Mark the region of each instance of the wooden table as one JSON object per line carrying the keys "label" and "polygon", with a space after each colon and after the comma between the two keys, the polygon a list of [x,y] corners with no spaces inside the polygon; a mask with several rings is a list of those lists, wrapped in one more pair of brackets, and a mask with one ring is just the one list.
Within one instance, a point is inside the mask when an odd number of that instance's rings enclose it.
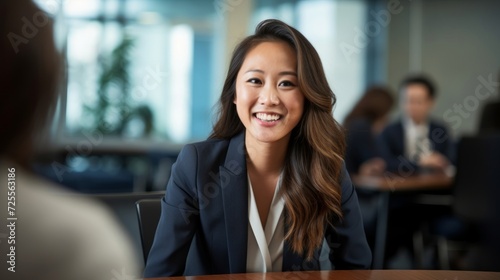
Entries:
{"label": "wooden table", "polygon": [[412,191],[431,190],[448,189],[452,186],[453,178],[441,173],[436,174],[425,174],[406,177],[389,174],[382,176],[366,176],[352,175],[352,181],[356,187],[368,190],[372,190],[380,192],[395,191],[399,192],[404,191]]}
{"label": "wooden table", "polygon": [[496,280],[500,279],[500,272],[484,272],[462,271],[442,271],[420,270],[353,270],[349,271],[345,270],[337,271],[320,271],[298,272],[253,273],[245,274],[210,275],[204,276],[173,277],[159,278],[146,278],[150,280],[182,279],[189,280],[274,280],[282,279],[311,280],[319,279],[324,280],[330,279],[341,280],[469,280]]}
{"label": "wooden table", "polygon": [[353,183],[357,188],[372,191],[378,195],[377,212],[377,219],[373,257],[373,269],[382,269],[385,256],[386,239],[388,222],[389,200],[391,193],[428,191],[431,190],[443,190],[450,189],[453,182],[453,178],[441,173],[437,174],[429,174],[415,175],[405,177],[386,173],[386,175],[377,177],[353,175],[352,178]]}

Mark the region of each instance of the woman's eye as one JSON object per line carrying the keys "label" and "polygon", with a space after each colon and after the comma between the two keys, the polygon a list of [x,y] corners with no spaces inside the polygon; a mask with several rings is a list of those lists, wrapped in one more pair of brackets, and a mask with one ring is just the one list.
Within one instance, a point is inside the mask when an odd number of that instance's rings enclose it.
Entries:
{"label": "woman's eye", "polygon": [[291,87],[296,85],[289,81],[284,81],[280,83],[279,86],[286,87]]}
{"label": "woman's eye", "polygon": [[249,83],[254,84],[261,84],[261,81],[259,79],[255,78],[252,78],[246,81]]}

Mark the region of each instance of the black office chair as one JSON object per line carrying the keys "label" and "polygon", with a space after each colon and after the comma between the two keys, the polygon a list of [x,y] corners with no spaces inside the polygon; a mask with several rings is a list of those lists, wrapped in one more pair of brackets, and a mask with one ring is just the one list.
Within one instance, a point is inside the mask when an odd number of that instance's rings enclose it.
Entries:
{"label": "black office chair", "polygon": [[493,133],[470,137],[464,137],[460,144],[459,151],[462,157],[457,164],[457,173],[455,191],[455,200],[454,209],[457,215],[476,225],[479,240],[477,245],[471,253],[470,251],[471,259],[468,269],[475,270],[489,270],[500,271],[500,242],[498,237],[500,233],[500,189],[500,133]]}
{"label": "black office chair", "polygon": [[136,206],[140,233],[143,252],[144,262],[146,263],[154,238],[158,223],[161,213],[161,199],[144,199],[136,202]]}
{"label": "black office chair", "polygon": [[492,216],[498,216],[490,210],[498,203],[498,199],[497,195],[500,188],[500,133],[471,137],[463,137],[460,142],[459,147],[459,156],[457,166],[457,170],[455,192],[456,195],[454,209],[458,215],[475,222],[479,222]]}
{"label": "black office chair", "polygon": [[436,237],[441,269],[449,269],[448,243],[457,241],[463,244],[474,245],[474,252],[469,252],[472,262],[466,266],[470,270],[491,270],[500,271],[500,244],[498,237],[500,230],[500,202],[500,134],[491,134],[471,137],[463,137],[458,146],[457,171],[455,179],[453,209],[456,216],[446,217],[437,220],[432,232]]}

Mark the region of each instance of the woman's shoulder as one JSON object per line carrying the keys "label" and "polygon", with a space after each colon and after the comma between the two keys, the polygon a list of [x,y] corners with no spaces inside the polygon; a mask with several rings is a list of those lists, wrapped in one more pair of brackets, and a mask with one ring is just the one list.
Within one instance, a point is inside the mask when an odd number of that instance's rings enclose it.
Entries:
{"label": "woman's shoulder", "polygon": [[223,139],[212,138],[202,141],[189,143],[184,146],[181,150],[181,154],[183,154],[195,152],[198,154],[204,154],[208,152],[212,153],[215,152],[220,151],[227,150],[228,147],[230,142],[230,139]]}
{"label": "woman's shoulder", "polygon": [[195,165],[199,166],[215,164],[217,162],[221,162],[225,159],[229,146],[231,139],[220,139],[212,138],[203,141],[195,142],[187,144],[182,148],[177,158],[177,162],[184,162],[190,166]]}
{"label": "woman's shoulder", "polygon": [[227,146],[229,143],[231,139],[213,138],[208,138],[208,139],[201,141],[189,143],[184,146],[192,146],[198,149],[211,148],[215,148],[221,146]]}

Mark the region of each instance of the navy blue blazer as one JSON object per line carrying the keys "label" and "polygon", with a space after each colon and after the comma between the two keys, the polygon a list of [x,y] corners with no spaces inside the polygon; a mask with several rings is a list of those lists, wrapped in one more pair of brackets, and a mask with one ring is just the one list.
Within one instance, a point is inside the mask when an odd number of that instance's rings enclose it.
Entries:
{"label": "navy blue blazer", "polygon": [[[418,165],[405,157],[405,143],[404,128],[401,121],[398,121],[387,126],[379,136],[377,140],[379,147],[379,151],[386,162],[388,171],[396,173],[406,173],[418,172],[420,169]],[[429,126],[429,132],[428,137],[430,140],[433,150],[442,154],[446,157],[453,163],[454,161],[454,145],[452,140],[445,127],[433,121],[430,121]]]}
{"label": "navy blue blazer", "polygon": [[[173,166],[171,177],[167,186],[166,194],[162,201],[162,211],[155,237],[144,272],[144,277],[157,277],[179,275],[195,275],[241,273],[246,273],[248,218],[248,187],[244,138],[244,132],[228,140],[212,139],[198,143],[186,145],[179,154],[177,161]],[[344,216],[342,222],[335,222],[334,227],[328,226],[325,231],[325,238],[330,247],[330,261],[335,269],[368,269],[371,264],[371,253],[366,240],[357,197],[348,174],[344,167],[342,185],[342,208]],[[312,261],[305,261],[305,257],[292,253],[290,245],[284,242],[282,271],[305,270],[318,270],[320,253],[321,248],[317,249]]]}

